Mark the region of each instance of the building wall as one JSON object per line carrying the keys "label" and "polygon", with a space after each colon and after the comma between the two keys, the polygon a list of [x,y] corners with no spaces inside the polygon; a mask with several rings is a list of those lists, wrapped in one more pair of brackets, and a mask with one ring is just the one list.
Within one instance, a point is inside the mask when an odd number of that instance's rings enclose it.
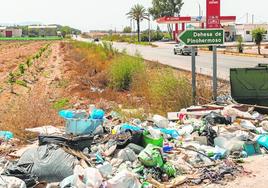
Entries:
{"label": "building wall", "polygon": [[[242,24],[240,25],[236,25],[236,35],[238,35],[242,36],[243,40],[246,42],[253,42],[252,31],[255,29],[260,27],[266,29],[267,32],[268,30],[268,24]],[[268,31],[264,38],[264,41],[268,41]]]}
{"label": "building wall", "polygon": [[1,29],[0,32],[0,37],[6,37],[6,33],[7,31],[11,31],[12,33],[12,37],[21,37],[22,35],[22,30],[20,29],[6,28],[8,29]]}

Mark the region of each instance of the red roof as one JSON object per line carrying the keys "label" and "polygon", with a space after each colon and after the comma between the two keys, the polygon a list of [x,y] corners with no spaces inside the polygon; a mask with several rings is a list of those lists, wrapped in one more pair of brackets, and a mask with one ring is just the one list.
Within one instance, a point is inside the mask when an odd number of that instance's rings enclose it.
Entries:
{"label": "red roof", "polygon": [[[183,17],[163,17],[156,19],[156,22],[160,24],[162,23],[163,24],[180,23],[195,23],[204,22],[205,24],[206,17],[195,17],[185,16]],[[236,16],[221,16],[220,19],[222,23],[227,22],[235,22],[236,20]],[[201,22],[200,20],[201,18]]]}

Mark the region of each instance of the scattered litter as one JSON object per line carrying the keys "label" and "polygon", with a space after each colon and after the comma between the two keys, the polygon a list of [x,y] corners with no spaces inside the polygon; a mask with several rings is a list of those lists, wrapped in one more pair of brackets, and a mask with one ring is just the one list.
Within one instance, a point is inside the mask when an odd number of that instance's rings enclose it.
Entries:
{"label": "scattered litter", "polygon": [[[32,132],[39,133],[39,136],[26,147],[16,151],[10,150],[15,139],[11,132],[0,131],[1,148],[10,151],[0,162],[1,171],[0,186],[11,187],[16,187],[50,186],[54,185],[62,188],[69,187],[88,187],[97,188],[101,187],[114,188],[137,188],[142,187],[146,188],[157,187],[164,188],[184,186],[193,186],[218,183],[235,179],[238,175],[244,172],[242,166],[237,162],[243,160],[243,158],[266,153],[268,149],[268,125],[267,116],[256,112],[251,108],[237,104],[231,104],[230,100],[225,104],[223,98],[218,105],[193,106],[177,112],[169,112],[166,117],[158,115],[148,115],[146,122],[136,118],[124,120],[123,115],[116,111],[107,112],[92,105],[80,110],[77,105],[75,109],[61,110],[58,115],[66,121],[65,130],[52,126],[46,126],[27,129]],[[120,109],[124,113],[133,114],[144,111],[140,109]]]}

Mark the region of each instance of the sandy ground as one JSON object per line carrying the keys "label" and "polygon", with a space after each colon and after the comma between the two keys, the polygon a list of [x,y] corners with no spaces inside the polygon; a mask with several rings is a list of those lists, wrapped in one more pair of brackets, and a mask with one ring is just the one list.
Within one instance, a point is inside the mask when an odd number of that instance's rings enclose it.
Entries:
{"label": "sandy ground", "polygon": [[235,180],[231,180],[225,185],[217,185],[213,184],[203,187],[214,188],[254,188],[252,187],[259,188],[267,188],[268,186],[267,179],[268,181],[268,155],[257,155],[259,156],[255,156],[249,157],[245,159],[245,163],[243,165],[245,172],[245,173],[238,177],[237,176]]}

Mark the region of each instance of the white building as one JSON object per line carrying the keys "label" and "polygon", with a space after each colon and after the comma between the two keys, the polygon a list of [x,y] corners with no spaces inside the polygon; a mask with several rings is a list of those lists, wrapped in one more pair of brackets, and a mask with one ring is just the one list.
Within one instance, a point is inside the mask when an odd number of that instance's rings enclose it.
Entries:
{"label": "white building", "polygon": [[15,28],[9,27],[0,27],[0,37],[21,37],[22,35],[22,29]]}
{"label": "white building", "polygon": [[268,41],[268,32],[267,34],[268,28],[268,24],[236,24],[235,29],[236,27],[236,36],[242,36],[243,40],[246,42],[253,42],[252,31],[257,28],[264,28],[266,30],[266,34],[264,38],[264,41]]}

